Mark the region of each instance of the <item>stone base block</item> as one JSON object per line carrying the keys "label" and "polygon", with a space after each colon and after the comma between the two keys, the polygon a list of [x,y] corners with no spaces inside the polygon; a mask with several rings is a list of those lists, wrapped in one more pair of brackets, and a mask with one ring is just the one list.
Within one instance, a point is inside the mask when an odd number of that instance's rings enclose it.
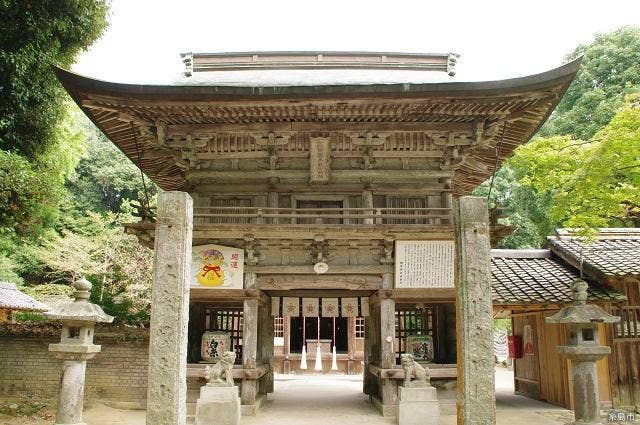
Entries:
{"label": "stone base block", "polygon": [[237,386],[227,387],[203,386],[200,392],[200,397],[197,401],[196,406],[195,425],[239,425],[241,416],[241,405]]}
{"label": "stone base block", "polygon": [[437,397],[437,390],[433,387],[414,388],[410,387],[399,387],[398,420],[398,425],[439,425],[440,421],[440,414],[439,403]]}

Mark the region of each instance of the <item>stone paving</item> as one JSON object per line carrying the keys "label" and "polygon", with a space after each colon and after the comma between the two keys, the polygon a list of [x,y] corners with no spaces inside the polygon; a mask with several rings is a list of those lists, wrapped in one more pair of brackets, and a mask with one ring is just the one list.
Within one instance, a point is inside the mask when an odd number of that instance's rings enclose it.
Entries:
{"label": "stone paving", "polygon": [[[275,391],[269,398],[259,415],[255,417],[243,417],[241,425],[368,425],[396,424],[395,418],[382,418],[361,392],[362,384],[361,377],[333,375],[311,376],[283,375],[277,377]],[[513,394],[512,384],[513,374],[505,369],[500,368],[496,370],[497,425],[556,425],[565,424],[571,420],[571,412],[557,407]],[[89,425],[145,425],[145,411],[120,410],[93,403],[85,412],[85,422]],[[441,425],[455,425],[455,391],[440,391],[439,396],[442,415]],[[50,425],[52,420],[32,420],[0,417],[0,425]]]}

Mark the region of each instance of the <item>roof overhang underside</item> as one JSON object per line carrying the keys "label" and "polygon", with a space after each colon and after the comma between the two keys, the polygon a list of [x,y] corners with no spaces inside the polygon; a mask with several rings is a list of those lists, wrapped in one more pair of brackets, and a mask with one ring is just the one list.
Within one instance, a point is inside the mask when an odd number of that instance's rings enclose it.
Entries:
{"label": "roof overhang underside", "polygon": [[[452,82],[446,83],[248,87],[211,85],[207,86],[170,85],[164,86],[123,84],[100,81],[55,68],[59,80],[85,113],[112,142],[164,190],[193,190],[210,171],[216,171],[216,161],[202,162],[201,158],[217,158],[235,149],[237,153],[263,151],[267,161],[272,147],[278,148],[278,138],[294,141],[292,149],[303,155],[311,137],[329,137],[339,150],[351,144],[364,155],[374,154],[411,157],[414,151],[424,151],[420,155],[433,157],[443,176],[451,172],[454,195],[466,195],[492,174],[494,170],[517,146],[527,142],[544,122],[571,83],[579,67],[579,60],[544,73],[521,78],[486,82]],[[269,180],[287,173],[277,169],[260,174]],[[413,169],[409,173],[414,179],[421,169]],[[357,178],[367,177],[366,169]],[[383,143],[369,143],[377,138]],[[398,173],[406,169],[404,162]]]}

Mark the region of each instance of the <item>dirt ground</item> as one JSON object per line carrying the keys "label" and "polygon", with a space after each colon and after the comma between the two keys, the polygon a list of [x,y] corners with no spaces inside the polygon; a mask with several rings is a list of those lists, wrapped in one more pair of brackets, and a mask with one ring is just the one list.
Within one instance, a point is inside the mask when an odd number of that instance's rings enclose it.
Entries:
{"label": "dirt ground", "polygon": [[[311,376],[284,375],[277,378],[274,394],[269,395],[268,400],[257,417],[242,417],[242,425],[345,425],[372,425],[395,424],[395,418],[382,418],[368,401],[368,397],[361,393],[362,383],[361,378],[354,376],[341,376],[333,375]],[[571,418],[571,412],[548,404],[514,395],[512,386],[513,374],[505,369],[496,369],[497,425],[556,425],[568,423]],[[84,418],[87,425],[145,425],[145,411],[139,411],[114,409],[101,404],[93,404],[86,409]],[[0,425],[51,425],[53,421],[53,411],[47,407],[38,417],[22,418],[0,416]],[[441,410],[441,425],[452,425],[456,424],[455,411],[455,393],[451,391],[439,391]]]}

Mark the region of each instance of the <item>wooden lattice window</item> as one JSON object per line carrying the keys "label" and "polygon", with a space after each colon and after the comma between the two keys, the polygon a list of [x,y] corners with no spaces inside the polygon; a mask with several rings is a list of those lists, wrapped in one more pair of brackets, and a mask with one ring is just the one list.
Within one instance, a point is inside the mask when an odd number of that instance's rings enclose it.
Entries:
{"label": "wooden lattice window", "polygon": [[[252,207],[252,198],[226,198],[212,197],[210,200],[210,207],[238,207],[234,210],[220,209],[212,208],[209,212],[214,214],[218,213],[228,215],[248,213],[248,211],[243,209],[243,207]],[[241,217],[233,216],[231,217],[212,217],[213,223],[236,223],[245,224],[250,223],[251,218],[247,217]]]}
{"label": "wooden lattice window", "polygon": [[384,224],[429,224],[429,219],[416,218],[415,214],[419,212],[415,209],[427,208],[427,201],[425,197],[415,198],[405,198],[388,196],[386,199],[386,207],[392,209],[396,208],[400,210],[392,210],[388,212],[393,215],[409,215],[413,218],[404,219],[400,218],[384,219]]}
{"label": "wooden lattice window", "polygon": [[433,308],[429,307],[418,309],[413,306],[411,307],[397,306],[395,314],[396,341],[395,345],[397,362],[399,362],[401,354],[406,352],[406,340],[407,336],[416,335],[426,335],[433,336],[434,313]]}
{"label": "wooden lattice window", "polygon": [[243,324],[243,307],[234,307],[220,308],[212,307],[205,310],[205,328],[209,331],[222,331],[229,332],[231,340],[231,346],[236,353],[236,364],[242,364],[242,346]]}
{"label": "wooden lattice window", "polygon": [[277,338],[278,337],[284,337],[284,322],[283,317],[274,317],[274,332],[273,336]]}
{"label": "wooden lattice window", "polygon": [[355,320],[355,338],[364,339],[365,337],[365,318],[363,317],[356,317]]}
{"label": "wooden lattice window", "polygon": [[613,324],[614,334],[614,339],[631,339],[640,340],[640,306],[623,306],[625,307],[614,308],[612,314],[621,318],[620,322]]}

